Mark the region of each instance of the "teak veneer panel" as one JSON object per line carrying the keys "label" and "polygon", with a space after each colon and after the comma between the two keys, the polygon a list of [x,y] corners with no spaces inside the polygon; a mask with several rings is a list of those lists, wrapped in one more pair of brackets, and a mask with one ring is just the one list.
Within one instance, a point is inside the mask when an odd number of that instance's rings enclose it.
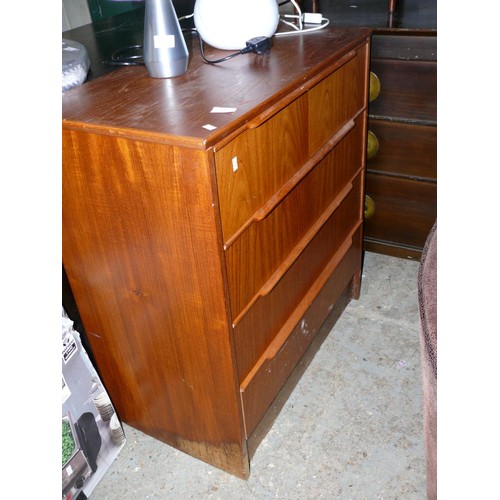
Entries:
{"label": "teak veneer panel", "polygon": [[[96,360],[120,417],[126,422],[189,453],[191,448],[204,447],[218,465],[239,475],[246,474],[237,380],[227,375],[234,373],[217,225],[207,159],[204,153],[151,143],[113,138],[101,135],[63,131],[65,158],[63,173],[63,192],[64,262]],[[226,450],[239,450],[238,469],[225,456]]]}

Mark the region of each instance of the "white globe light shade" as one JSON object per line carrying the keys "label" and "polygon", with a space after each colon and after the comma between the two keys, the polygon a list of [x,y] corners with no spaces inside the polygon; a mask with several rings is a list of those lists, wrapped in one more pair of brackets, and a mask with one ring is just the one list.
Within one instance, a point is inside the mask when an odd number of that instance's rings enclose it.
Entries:
{"label": "white globe light shade", "polygon": [[249,39],[260,36],[272,37],[276,31],[279,20],[279,9],[277,0],[196,0],[194,8],[194,23],[199,35],[205,43],[222,50],[239,50],[246,47],[246,43]]}

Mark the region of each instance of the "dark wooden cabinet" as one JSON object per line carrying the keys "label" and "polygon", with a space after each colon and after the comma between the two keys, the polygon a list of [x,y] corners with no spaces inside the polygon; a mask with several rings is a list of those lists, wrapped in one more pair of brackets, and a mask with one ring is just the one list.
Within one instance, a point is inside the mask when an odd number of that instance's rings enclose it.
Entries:
{"label": "dark wooden cabinet", "polygon": [[[197,458],[245,479],[250,474],[250,459],[289,394],[347,303],[360,295],[368,101],[369,47],[371,30],[360,27],[323,30],[320,35],[287,37],[275,41],[270,59],[244,55],[219,66],[206,65],[194,50],[187,74],[171,80],[151,79],[143,67],[120,68],[63,95],[63,262],[98,369],[122,421]],[[236,108],[229,113],[211,113],[214,106]]]}
{"label": "dark wooden cabinet", "polygon": [[367,161],[367,183],[366,194],[371,207],[365,222],[365,249],[402,257],[419,259],[427,237],[437,217],[437,46],[435,34],[392,31],[386,33],[378,31],[373,34],[370,69],[377,77],[380,84],[380,93],[369,105],[369,133],[376,144]]}

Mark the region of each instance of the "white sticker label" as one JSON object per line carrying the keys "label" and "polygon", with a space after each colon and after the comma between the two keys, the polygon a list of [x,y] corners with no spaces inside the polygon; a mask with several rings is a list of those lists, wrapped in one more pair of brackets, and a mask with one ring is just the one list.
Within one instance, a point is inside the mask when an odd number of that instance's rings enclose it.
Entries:
{"label": "white sticker label", "polygon": [[236,156],[232,158],[232,162],[233,172],[236,172],[238,169],[238,160],[237,156]]}
{"label": "white sticker label", "polygon": [[237,108],[231,107],[220,107],[214,106],[211,111],[211,113],[231,113],[235,112]]}
{"label": "white sticker label", "polygon": [[155,35],[154,38],[154,49],[169,48],[174,48],[175,46],[175,36],[173,35]]}

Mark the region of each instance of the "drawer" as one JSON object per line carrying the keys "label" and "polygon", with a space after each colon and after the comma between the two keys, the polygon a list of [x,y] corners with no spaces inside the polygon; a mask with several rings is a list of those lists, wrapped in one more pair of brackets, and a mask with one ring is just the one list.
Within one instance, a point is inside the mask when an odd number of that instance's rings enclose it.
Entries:
{"label": "drawer", "polygon": [[234,327],[234,339],[239,378],[240,382],[245,378],[262,354],[277,335],[288,335],[287,326],[289,319],[299,312],[305,301],[319,289],[318,282],[331,264],[345,248],[344,240],[349,240],[353,231],[361,224],[363,204],[361,198],[362,174],[359,174],[353,184],[353,188],[334,212],[318,231],[316,235],[276,283],[272,284],[258,299]]}
{"label": "drawer", "polygon": [[330,272],[322,289],[310,306],[306,308],[300,316],[296,317],[290,326],[286,336],[277,337],[258,361],[249,375],[241,384],[241,397],[245,424],[246,436],[250,436],[303,355],[314,338],[331,310],[354,275],[360,268],[360,258],[362,242],[360,226],[349,241],[347,249],[342,249],[342,255],[334,270]]}
{"label": "drawer", "polygon": [[393,244],[422,248],[429,233],[437,217],[437,185],[433,183],[368,173],[366,184],[366,194],[374,200],[375,210],[373,216],[365,220],[365,238],[372,240],[384,241]]}
{"label": "drawer", "polygon": [[437,63],[430,61],[382,60],[372,60],[370,70],[377,75],[380,81],[380,93],[376,99],[370,103],[369,110],[370,117],[374,116],[410,122],[420,122],[428,124],[436,124],[437,116]]}
{"label": "drawer", "polygon": [[344,135],[343,126],[351,127],[353,118],[364,109],[366,100],[365,77],[367,52],[366,47],[358,53],[353,52],[342,66],[271,117],[264,116],[261,122],[251,123],[247,129],[215,153],[216,173],[224,241],[228,243],[256,217],[260,216],[261,212],[281,198],[330,150],[338,139],[338,135]]}
{"label": "drawer", "polygon": [[356,124],[337,145],[266,217],[251,224],[226,250],[225,254],[233,322],[237,323],[240,317],[258,298],[265,293],[293,262],[353,187],[353,182],[363,167],[362,148],[364,137],[363,121],[361,117]]}
{"label": "drawer", "polygon": [[375,136],[378,143],[378,152],[372,157],[367,160],[367,171],[373,171],[397,174],[404,176],[426,179],[437,180],[437,134],[436,127],[432,126],[418,125],[370,119],[367,127]]}
{"label": "drawer", "polygon": [[395,59],[437,61],[437,38],[436,34],[432,35],[415,35],[405,34],[403,30],[386,34],[374,33],[372,37],[371,50],[371,59]]}

